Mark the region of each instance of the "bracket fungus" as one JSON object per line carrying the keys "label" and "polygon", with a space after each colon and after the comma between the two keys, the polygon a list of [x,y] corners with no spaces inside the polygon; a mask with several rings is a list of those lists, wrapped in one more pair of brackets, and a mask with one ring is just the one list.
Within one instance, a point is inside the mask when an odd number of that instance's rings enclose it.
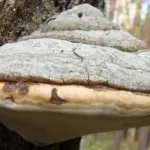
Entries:
{"label": "bracket fungus", "polygon": [[87,134],[94,133],[150,124],[150,51],[142,41],[134,37],[117,25],[108,21],[99,10],[87,4],[83,4],[66,11],[45,23],[39,30],[28,36],[20,38],[17,42],[6,44],[0,47],[0,121],[12,130],[17,132],[29,141],[50,144],[63,141]]}

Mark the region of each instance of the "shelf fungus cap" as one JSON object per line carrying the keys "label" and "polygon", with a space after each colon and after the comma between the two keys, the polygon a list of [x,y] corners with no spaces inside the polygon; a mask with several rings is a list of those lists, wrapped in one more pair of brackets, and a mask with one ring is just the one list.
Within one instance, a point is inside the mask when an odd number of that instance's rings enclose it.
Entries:
{"label": "shelf fungus cap", "polygon": [[[122,29],[107,29],[91,27],[87,30],[83,27],[82,23],[85,19],[88,27],[88,23],[95,25],[94,21],[98,20],[98,26],[101,16],[107,22],[101,12],[89,5],[85,4],[70,9],[57,16],[58,18],[65,17],[62,19],[50,20],[47,25],[56,26],[54,31],[41,30],[29,36],[25,37],[14,43],[9,43],[0,47],[0,121],[12,130],[16,132],[29,141],[36,143],[50,144],[63,141],[87,134],[126,128],[135,126],[150,125],[150,51],[143,42],[134,37]],[[58,24],[64,23],[70,19],[64,15],[70,15],[71,19],[77,17],[75,13],[83,12],[81,19],[86,13],[85,17],[81,22],[80,27],[75,27],[70,30],[71,26],[69,28],[57,29]],[[95,18],[95,13],[99,14]],[[77,20],[78,25],[81,21]],[[89,14],[89,11],[94,12]],[[45,28],[46,24],[42,27]],[[90,19],[90,22],[86,20]]]}

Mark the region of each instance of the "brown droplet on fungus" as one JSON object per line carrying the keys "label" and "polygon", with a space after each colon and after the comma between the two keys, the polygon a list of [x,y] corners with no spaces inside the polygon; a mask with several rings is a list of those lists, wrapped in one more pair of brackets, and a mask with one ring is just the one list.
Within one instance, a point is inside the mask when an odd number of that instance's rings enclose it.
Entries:
{"label": "brown droplet on fungus", "polygon": [[25,83],[20,83],[22,82],[16,83],[10,83],[6,82],[3,88],[3,91],[6,92],[10,92],[19,91],[17,92],[21,95],[25,95],[29,92],[28,91],[29,84]]}
{"label": "brown droplet on fungus", "polygon": [[52,104],[57,104],[58,105],[62,104],[66,102],[67,101],[59,97],[57,93],[57,89],[55,88],[53,88],[51,92],[51,97],[50,102],[54,103]]}
{"label": "brown droplet on fungus", "polygon": [[6,92],[14,92],[16,90],[15,83],[9,83],[7,81],[3,87],[3,91]]}

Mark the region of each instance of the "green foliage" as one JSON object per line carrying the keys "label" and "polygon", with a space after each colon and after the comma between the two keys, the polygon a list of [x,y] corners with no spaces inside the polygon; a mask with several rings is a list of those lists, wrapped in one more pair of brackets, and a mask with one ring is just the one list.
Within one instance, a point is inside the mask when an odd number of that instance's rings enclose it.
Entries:
{"label": "green foliage", "polygon": [[[95,134],[87,136],[84,137],[83,148],[83,150],[112,150],[114,147],[114,132],[107,132],[105,133],[101,133],[97,135],[97,133],[95,136]],[[128,138],[123,137],[123,138],[120,145],[120,150],[130,150]],[[132,143],[133,145],[131,146],[135,149],[138,149],[138,141],[136,140]]]}

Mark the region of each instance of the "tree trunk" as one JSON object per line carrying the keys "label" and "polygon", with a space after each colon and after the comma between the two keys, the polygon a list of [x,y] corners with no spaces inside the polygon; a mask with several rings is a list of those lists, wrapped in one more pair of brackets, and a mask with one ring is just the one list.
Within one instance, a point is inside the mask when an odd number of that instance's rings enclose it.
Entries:
{"label": "tree trunk", "polygon": [[143,127],[139,128],[139,132],[138,135],[139,133],[138,137],[139,147],[138,145],[138,150],[147,150],[148,144],[149,130],[150,129],[147,125],[147,127]]}
{"label": "tree trunk", "polygon": [[100,9],[103,11],[104,11],[105,7],[105,0],[53,0],[54,2],[55,7],[58,7],[58,9],[60,12],[68,9],[74,7],[72,6],[86,3],[92,4],[91,5]]}
{"label": "tree trunk", "polygon": [[118,130],[115,132],[114,139],[114,143],[113,150],[120,150],[120,146],[122,139],[124,135],[124,130]]}
{"label": "tree trunk", "polygon": [[11,150],[9,149],[14,150],[79,150],[80,142],[80,138],[77,138],[73,139],[63,142],[50,145],[46,146],[35,146],[35,145],[31,143],[26,141],[16,133],[7,129],[3,124],[0,124],[0,150]]}

